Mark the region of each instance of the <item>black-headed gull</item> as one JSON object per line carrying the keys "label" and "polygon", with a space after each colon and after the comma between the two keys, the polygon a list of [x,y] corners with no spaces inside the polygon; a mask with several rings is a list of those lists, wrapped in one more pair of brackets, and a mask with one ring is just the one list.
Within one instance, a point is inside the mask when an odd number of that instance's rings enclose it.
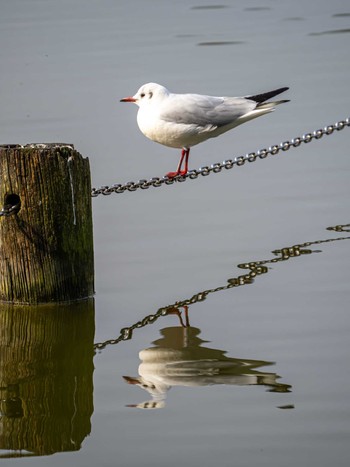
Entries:
{"label": "black-headed gull", "polygon": [[[165,146],[182,149],[181,157],[176,172],[171,172],[166,175],[170,178],[180,175],[185,175],[188,171],[188,163],[190,148],[210,138],[216,137],[243,123],[273,111],[276,105],[289,101],[285,100],[265,102],[269,99],[289,89],[287,86],[265,93],[242,97],[218,97],[195,94],[180,94],[172,93],[163,86],[155,83],[148,83],[140,87],[135,96],[122,98],[120,102],[132,102],[139,106],[137,117],[138,126],[143,134],[150,139]],[[181,169],[184,161],[184,170]]]}

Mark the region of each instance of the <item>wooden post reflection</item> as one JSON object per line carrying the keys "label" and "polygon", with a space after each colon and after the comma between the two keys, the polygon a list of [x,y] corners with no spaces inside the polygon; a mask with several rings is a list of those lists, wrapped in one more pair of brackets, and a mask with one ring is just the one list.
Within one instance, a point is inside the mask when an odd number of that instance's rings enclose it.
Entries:
{"label": "wooden post reflection", "polygon": [[68,305],[44,305],[33,307],[0,305],[0,449],[14,452],[23,451],[37,455],[45,455],[57,452],[78,450],[84,439],[91,431],[91,418],[93,411],[93,351],[94,329],[94,300],[90,300]]}

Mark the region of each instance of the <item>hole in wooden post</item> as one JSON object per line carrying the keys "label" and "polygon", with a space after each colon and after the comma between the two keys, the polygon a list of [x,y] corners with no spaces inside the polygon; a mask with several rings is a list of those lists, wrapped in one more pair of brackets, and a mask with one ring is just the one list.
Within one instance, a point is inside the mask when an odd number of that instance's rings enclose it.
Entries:
{"label": "hole in wooden post", "polygon": [[4,202],[4,211],[6,211],[12,214],[13,213],[18,213],[21,207],[21,202],[20,197],[16,194],[13,193],[5,195]]}

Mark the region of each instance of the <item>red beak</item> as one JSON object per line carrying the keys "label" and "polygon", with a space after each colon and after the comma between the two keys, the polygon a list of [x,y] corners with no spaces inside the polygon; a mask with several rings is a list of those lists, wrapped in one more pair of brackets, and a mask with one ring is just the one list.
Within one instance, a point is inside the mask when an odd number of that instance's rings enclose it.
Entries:
{"label": "red beak", "polygon": [[123,376],[123,378],[128,384],[137,385],[135,384],[140,384],[140,380],[137,377]]}
{"label": "red beak", "polygon": [[126,97],[124,98],[123,98],[119,101],[122,102],[130,102],[135,103],[136,101],[137,100],[133,97]]}

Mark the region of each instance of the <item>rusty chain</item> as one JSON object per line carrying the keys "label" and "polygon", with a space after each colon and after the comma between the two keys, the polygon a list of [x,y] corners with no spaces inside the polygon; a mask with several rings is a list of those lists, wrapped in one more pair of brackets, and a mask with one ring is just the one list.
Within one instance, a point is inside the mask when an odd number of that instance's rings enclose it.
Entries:
{"label": "rusty chain", "polygon": [[[189,171],[186,175],[182,175],[172,178],[165,176],[162,178],[155,177],[148,180],[142,179],[137,182],[130,181],[124,184],[115,184],[111,186],[103,186],[91,189],[91,196],[96,197],[102,194],[106,196],[115,193],[123,193],[126,191],[132,192],[138,189],[144,190],[153,187],[159,187],[163,185],[171,185],[177,182],[183,182],[189,179],[196,179],[200,175],[207,176],[213,173],[219,173],[224,169],[228,170],[236,166],[241,167],[247,162],[254,162],[259,159],[264,159],[270,155],[277,155],[280,151],[284,152],[292,148],[297,148],[303,143],[308,143],[314,140],[318,140],[324,136],[328,136],[347,127],[350,127],[350,117],[314,131],[281,143],[241,156],[232,159],[228,159],[214,164]],[[54,143],[45,144],[39,143],[40,144],[14,145],[4,145],[8,148],[28,147],[31,148],[46,148],[67,147],[73,150],[74,146],[70,144]],[[18,212],[18,206],[7,206],[0,209],[0,216],[9,216]]]}
{"label": "rusty chain", "polygon": [[247,153],[246,155],[226,160],[220,163],[215,163],[210,166],[205,166],[198,169],[189,171],[186,175],[182,175],[172,178],[165,177],[161,178],[154,177],[149,180],[143,179],[136,182],[131,181],[124,184],[115,184],[111,186],[102,186],[99,188],[92,188],[91,196],[96,197],[101,194],[106,196],[115,193],[123,193],[126,191],[132,192],[138,189],[144,190],[153,187],[159,187],[163,185],[171,185],[177,182],[183,182],[189,179],[196,179],[200,175],[207,176],[211,173],[218,173],[225,169],[231,169],[235,166],[241,166],[248,162],[253,162],[259,159],[264,159],[270,155],[277,155],[280,151],[284,152],[292,148],[298,147],[303,143],[308,143],[314,140],[318,140],[324,136],[328,136],[347,127],[350,127],[350,116],[344,120],[339,121],[331,125],[325,127],[281,143],[260,150],[256,152]]}

